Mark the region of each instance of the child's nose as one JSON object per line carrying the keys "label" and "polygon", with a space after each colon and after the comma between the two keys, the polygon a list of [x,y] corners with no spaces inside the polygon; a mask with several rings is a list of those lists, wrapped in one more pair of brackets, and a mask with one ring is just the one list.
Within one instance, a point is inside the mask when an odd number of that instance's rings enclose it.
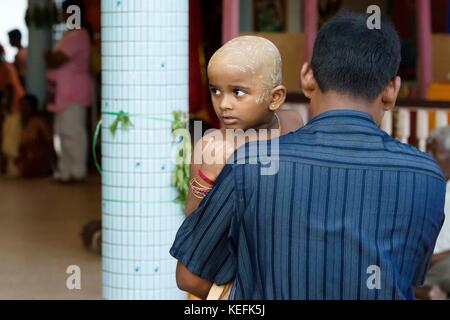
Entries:
{"label": "child's nose", "polygon": [[220,108],[223,110],[229,109],[233,109],[232,104],[230,99],[225,95],[221,101],[220,104]]}

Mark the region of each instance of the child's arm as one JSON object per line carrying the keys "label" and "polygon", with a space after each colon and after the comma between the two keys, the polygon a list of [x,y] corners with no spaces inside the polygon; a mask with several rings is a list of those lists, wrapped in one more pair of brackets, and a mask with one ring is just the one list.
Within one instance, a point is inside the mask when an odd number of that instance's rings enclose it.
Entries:
{"label": "child's arm", "polygon": [[204,300],[206,299],[211,288],[213,283],[207,280],[201,278],[197,276],[192,273],[179,261],[176,268],[176,279],[177,285],[179,289],[190,293],[199,298]]}
{"label": "child's arm", "polygon": [[191,184],[186,202],[185,211],[186,216],[188,216],[196,209],[197,209],[204,197],[198,192],[193,192],[192,184],[199,190],[205,190],[205,196],[208,189],[212,188],[215,180],[222,170],[225,164],[225,159],[217,164],[208,162],[206,158],[209,155],[215,155],[223,150],[223,144],[218,141],[211,140],[211,135],[204,137],[196,143],[192,155],[190,170],[190,180]]}
{"label": "child's arm", "polygon": [[[185,215],[188,216],[198,207],[202,199],[200,199],[194,196],[192,192],[191,187],[189,187],[189,191],[185,207]],[[198,148],[198,143],[197,143],[192,154],[192,157],[190,167],[190,181],[194,178],[198,179],[197,175],[201,165],[199,164],[194,163],[195,153]]]}

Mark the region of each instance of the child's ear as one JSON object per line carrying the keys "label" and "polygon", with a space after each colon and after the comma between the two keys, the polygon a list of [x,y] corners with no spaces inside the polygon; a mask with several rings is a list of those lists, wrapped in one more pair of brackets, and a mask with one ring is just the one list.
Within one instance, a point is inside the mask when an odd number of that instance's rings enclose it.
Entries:
{"label": "child's ear", "polygon": [[311,65],[307,62],[305,62],[302,67],[300,74],[300,76],[301,86],[304,94],[307,98],[311,98],[313,93],[317,88],[317,83],[315,79]]}
{"label": "child's ear", "polygon": [[281,85],[278,86],[271,90],[271,99],[269,108],[271,111],[275,111],[279,109],[282,105],[284,102],[286,98],[287,90],[285,86]]}
{"label": "child's ear", "polygon": [[388,111],[393,109],[394,108],[401,88],[401,82],[402,84],[401,77],[397,76],[392,80],[390,81],[388,85],[383,91],[382,96],[382,100],[384,111]]}

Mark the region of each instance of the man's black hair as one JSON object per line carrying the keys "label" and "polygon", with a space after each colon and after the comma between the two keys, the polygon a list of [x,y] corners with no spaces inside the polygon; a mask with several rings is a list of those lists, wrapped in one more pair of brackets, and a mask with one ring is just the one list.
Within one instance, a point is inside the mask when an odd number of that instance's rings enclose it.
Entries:
{"label": "man's black hair", "polygon": [[390,23],[383,20],[381,24],[381,29],[369,29],[367,25],[368,15],[344,12],[330,19],[319,31],[314,47],[312,62],[312,67],[315,78],[322,92],[333,91],[344,94],[348,94],[354,97],[360,97],[373,101],[397,74],[401,60],[401,45],[399,37],[395,29]]}
{"label": "man's black hair", "polygon": [[21,40],[22,36],[21,31],[17,29],[14,29],[8,32],[8,34],[9,38],[14,39],[14,38],[20,40]]}

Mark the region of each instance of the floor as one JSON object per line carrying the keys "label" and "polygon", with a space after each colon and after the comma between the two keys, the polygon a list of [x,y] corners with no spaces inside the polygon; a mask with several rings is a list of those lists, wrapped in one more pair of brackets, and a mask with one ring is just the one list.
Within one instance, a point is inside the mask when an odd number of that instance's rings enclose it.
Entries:
{"label": "floor", "polygon": [[[101,257],[97,254],[89,251],[82,246],[80,234],[83,225],[90,221],[101,217],[101,197],[100,178],[92,176],[85,184],[67,185],[54,184],[49,178],[36,180],[13,180],[0,177],[0,299],[101,299]],[[67,268],[72,265],[80,266],[81,276],[81,289],[68,290],[66,282],[71,275],[66,273]]]}

